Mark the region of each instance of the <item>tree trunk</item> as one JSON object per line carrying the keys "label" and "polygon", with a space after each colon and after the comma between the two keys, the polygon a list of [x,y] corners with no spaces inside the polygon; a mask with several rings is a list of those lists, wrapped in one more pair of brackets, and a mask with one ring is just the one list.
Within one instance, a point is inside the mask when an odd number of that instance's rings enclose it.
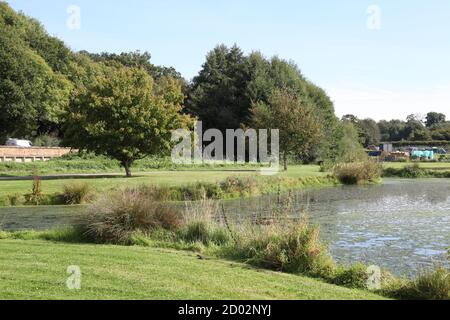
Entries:
{"label": "tree trunk", "polygon": [[131,162],[129,161],[123,161],[123,167],[125,168],[126,176],[126,177],[130,177],[132,176],[131,169]]}
{"label": "tree trunk", "polygon": [[288,157],[286,151],[283,155],[284,169],[284,171],[287,171],[288,169]]}

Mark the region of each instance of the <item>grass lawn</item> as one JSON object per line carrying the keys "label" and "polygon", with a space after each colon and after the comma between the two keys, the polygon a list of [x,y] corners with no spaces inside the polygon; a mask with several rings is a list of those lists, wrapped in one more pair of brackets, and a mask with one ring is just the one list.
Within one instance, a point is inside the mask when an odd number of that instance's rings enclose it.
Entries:
{"label": "grass lawn", "polygon": [[[353,290],[331,285],[305,277],[253,269],[244,265],[214,259],[200,260],[192,253],[149,248],[94,245],[81,245],[59,244],[41,241],[0,240],[0,299],[162,299],[379,299],[383,297],[364,291]],[[66,286],[67,267],[71,265],[77,265],[82,269],[81,291],[68,290]]]}
{"label": "grass lawn", "polygon": [[[130,178],[124,177],[124,175],[108,177],[96,177],[86,178],[42,180],[42,186],[44,194],[51,194],[63,191],[63,186],[78,181],[87,182],[98,191],[105,191],[115,187],[126,186],[134,186],[144,184],[176,186],[191,184],[198,182],[215,182],[223,180],[228,177],[234,175],[253,175],[260,176],[260,171],[251,169],[236,171],[224,169],[213,170],[207,170],[202,169],[190,171],[158,171],[143,173],[136,173],[134,177]],[[0,181],[0,196],[15,194],[23,194],[30,193],[32,185],[31,180],[20,180]],[[322,176],[326,174],[320,172],[320,166],[305,165],[303,166],[291,166],[287,172],[281,172],[279,176],[287,176],[295,178],[317,176]]]}
{"label": "grass lawn", "polygon": [[[418,163],[420,167],[425,169],[446,170],[450,170],[450,163],[446,162],[420,162],[422,163]],[[405,163],[399,162],[387,162],[382,165],[386,168],[392,168],[399,169],[403,168],[407,166],[410,166],[414,164],[414,162],[409,162]]]}

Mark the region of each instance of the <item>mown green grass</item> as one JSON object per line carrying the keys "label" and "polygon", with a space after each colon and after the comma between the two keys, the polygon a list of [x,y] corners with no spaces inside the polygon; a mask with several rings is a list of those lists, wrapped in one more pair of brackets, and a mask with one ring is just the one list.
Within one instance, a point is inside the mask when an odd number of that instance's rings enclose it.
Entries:
{"label": "mown green grass", "polygon": [[[450,170],[450,163],[442,162],[420,162],[418,163],[420,167],[425,169],[446,170]],[[401,169],[414,164],[415,162],[387,162],[383,163],[383,168],[390,168]]]}
{"label": "mown green grass", "polygon": [[[83,178],[42,180],[42,191],[46,194],[51,194],[63,191],[63,186],[78,181],[85,182],[92,186],[98,192],[110,190],[114,188],[126,186],[138,186],[144,184],[174,186],[179,186],[201,182],[217,182],[225,179],[230,176],[261,176],[260,171],[256,170],[240,170],[219,169],[215,170],[171,171],[157,171],[145,173],[137,173],[133,178],[125,178],[124,176],[108,177],[89,177]],[[0,196],[16,194],[26,194],[31,192],[32,180],[0,180]],[[280,172],[278,176],[285,176],[294,178],[318,176],[323,176],[327,174],[320,172],[320,166],[309,166],[291,166],[287,172]]]}
{"label": "mown green grass", "polygon": [[[200,259],[193,253],[151,248],[90,245],[57,244],[43,241],[0,240],[0,299],[179,299],[384,299],[379,296],[365,291],[349,289],[328,284],[305,277],[254,269],[241,264],[213,259]],[[81,290],[76,292],[66,288],[67,268],[70,264],[80,266],[82,274]]]}

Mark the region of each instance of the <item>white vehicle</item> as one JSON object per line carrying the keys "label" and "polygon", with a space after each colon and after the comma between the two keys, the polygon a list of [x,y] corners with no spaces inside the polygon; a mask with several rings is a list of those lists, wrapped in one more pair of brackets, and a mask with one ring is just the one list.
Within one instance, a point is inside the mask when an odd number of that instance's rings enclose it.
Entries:
{"label": "white vehicle", "polygon": [[8,139],[6,143],[6,146],[10,146],[21,147],[27,148],[32,147],[32,145],[31,141],[27,140],[13,139]]}

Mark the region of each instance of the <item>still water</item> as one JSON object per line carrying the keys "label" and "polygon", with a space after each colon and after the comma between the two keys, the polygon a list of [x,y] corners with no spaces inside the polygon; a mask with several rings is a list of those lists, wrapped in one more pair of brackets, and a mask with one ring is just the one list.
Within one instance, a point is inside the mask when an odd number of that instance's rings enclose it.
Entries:
{"label": "still water", "polygon": [[[294,215],[307,214],[311,222],[320,225],[322,238],[329,244],[331,253],[336,260],[347,264],[358,261],[374,264],[387,268],[399,275],[410,275],[435,263],[445,263],[447,250],[450,246],[450,179],[393,180],[387,179],[382,185],[360,186],[347,186],[295,192],[291,195],[294,200]],[[266,208],[278,200],[277,196],[267,196],[258,199],[240,200],[227,204],[227,212],[237,212],[240,217],[252,214],[258,210]]]}

